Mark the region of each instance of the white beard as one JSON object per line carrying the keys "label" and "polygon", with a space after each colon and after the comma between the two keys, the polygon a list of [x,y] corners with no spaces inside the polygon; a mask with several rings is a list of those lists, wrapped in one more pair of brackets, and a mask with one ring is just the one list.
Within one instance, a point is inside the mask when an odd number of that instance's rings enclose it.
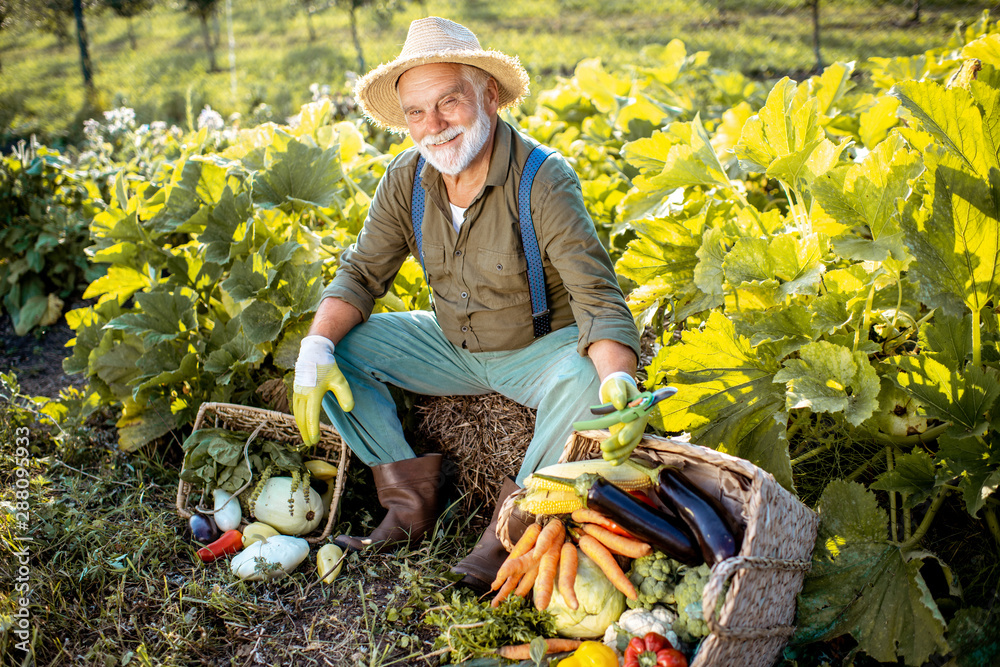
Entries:
{"label": "white beard", "polygon": [[[456,175],[463,171],[479,153],[489,137],[490,119],[480,105],[475,121],[469,126],[458,126],[449,128],[439,134],[426,137],[417,145],[418,150],[427,162],[443,174]],[[464,135],[456,147],[434,148],[437,144],[445,143],[459,135]]]}

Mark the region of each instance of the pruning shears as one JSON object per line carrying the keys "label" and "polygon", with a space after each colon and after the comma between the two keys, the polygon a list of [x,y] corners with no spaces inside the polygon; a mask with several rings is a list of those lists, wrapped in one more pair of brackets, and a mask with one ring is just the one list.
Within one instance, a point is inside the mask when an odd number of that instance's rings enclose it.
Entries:
{"label": "pruning shears", "polygon": [[672,396],[678,392],[676,388],[667,386],[653,391],[644,391],[637,395],[621,410],[616,410],[612,402],[590,407],[591,412],[596,415],[602,415],[594,419],[576,422],[572,425],[575,430],[603,429],[619,423],[628,423],[649,414],[655,405],[663,400]]}

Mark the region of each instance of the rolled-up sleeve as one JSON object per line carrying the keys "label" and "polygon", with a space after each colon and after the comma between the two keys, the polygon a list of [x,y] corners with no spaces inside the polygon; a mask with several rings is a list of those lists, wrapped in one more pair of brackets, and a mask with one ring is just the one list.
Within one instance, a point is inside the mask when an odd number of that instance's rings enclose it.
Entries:
{"label": "rolled-up sleeve", "polygon": [[585,208],[578,178],[569,166],[561,159],[554,160],[550,158],[543,168],[550,170],[549,189],[532,196],[533,209],[537,208],[539,219],[538,226],[545,244],[543,251],[559,275],[569,295],[571,308],[579,330],[578,352],[584,356],[590,344],[603,339],[613,340],[631,348],[639,359],[640,346],[638,330],[627,306],[608,254],[597,234],[594,224]]}

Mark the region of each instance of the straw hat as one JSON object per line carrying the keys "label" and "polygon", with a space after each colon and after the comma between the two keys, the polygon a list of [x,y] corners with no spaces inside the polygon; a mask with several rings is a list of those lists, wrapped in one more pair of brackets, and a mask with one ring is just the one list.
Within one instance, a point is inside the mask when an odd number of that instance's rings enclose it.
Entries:
{"label": "straw hat", "polygon": [[443,18],[429,17],[411,22],[405,43],[399,56],[391,62],[382,64],[357,81],[354,93],[364,112],[378,125],[400,132],[407,130],[396,89],[399,76],[413,67],[435,63],[463,63],[477,67],[491,74],[497,82],[499,91],[499,108],[517,105],[528,91],[529,76],[516,58],[496,51],[483,49],[475,35],[464,26]]}

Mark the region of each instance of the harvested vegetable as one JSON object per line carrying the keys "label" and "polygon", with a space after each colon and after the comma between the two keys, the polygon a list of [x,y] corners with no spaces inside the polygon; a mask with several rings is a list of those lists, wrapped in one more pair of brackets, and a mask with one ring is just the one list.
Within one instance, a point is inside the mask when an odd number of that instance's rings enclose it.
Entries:
{"label": "harvested vegetable", "polygon": [[532,523],[525,531],[522,536],[514,546],[506,559],[499,569],[496,577],[491,587],[491,590],[496,590],[501,587],[505,580],[511,576],[511,566],[517,559],[526,554],[533,548],[542,528],[541,524],[537,523]]}
{"label": "harvested vegetable", "polygon": [[282,533],[288,535],[299,535],[311,532],[319,525],[323,517],[322,499],[320,495],[292,477],[271,477],[266,483],[251,507],[252,512],[256,519],[270,525]]}
{"label": "harvested vegetable", "polygon": [[233,558],[230,565],[232,572],[242,579],[251,581],[275,578],[293,572],[309,554],[309,544],[305,539],[284,535],[278,535],[253,544]]}
{"label": "harvested vegetable", "polygon": [[568,607],[572,610],[578,609],[579,604],[575,594],[575,582],[578,564],[577,548],[572,542],[568,541],[562,545],[559,563],[558,586],[566,601]]}
{"label": "harvested vegetable", "polygon": [[615,650],[600,642],[592,641],[584,641],[572,655],[560,661],[559,666],[564,667],[618,667],[618,656]]}
{"label": "harvested vegetable", "polygon": [[651,555],[633,560],[628,574],[630,579],[637,589],[638,597],[637,601],[628,600],[629,608],[640,607],[651,608],[658,603],[671,605],[675,604],[674,589],[682,574],[677,570],[683,566],[658,551],[654,551]]}
{"label": "harvested vegetable", "polygon": [[596,563],[611,583],[629,599],[637,599],[637,593],[634,586],[625,574],[609,550],[596,539],[589,535],[582,535],[579,539],[580,549]]}
{"label": "harvested vegetable", "polygon": [[555,637],[556,631],[553,616],[547,611],[538,611],[522,598],[511,596],[495,608],[464,591],[453,590],[450,596],[445,598],[444,603],[428,611],[423,621],[440,632],[433,642],[433,649],[447,651],[446,661],[450,664],[458,664],[472,658],[487,657],[497,661],[496,649],[501,646],[530,642],[534,637]]}
{"label": "harvested vegetable", "polygon": [[649,555],[653,552],[650,544],[628,537],[618,535],[601,526],[593,524],[584,524],[580,527],[585,533],[593,537],[614,553],[634,559]]}
{"label": "harvested vegetable", "polygon": [[318,550],[316,558],[318,575],[324,583],[332,584],[342,570],[344,553],[342,548],[335,544],[331,543],[325,545]]}
{"label": "harvested vegetable", "polygon": [[533,598],[536,609],[545,610],[550,602],[557,575],[559,559],[562,551],[562,543],[551,545],[541,558],[538,567],[538,574],[533,589]]}
{"label": "harvested vegetable", "polygon": [[245,548],[256,542],[264,540],[279,534],[277,530],[271,526],[262,522],[254,522],[247,525],[243,530],[243,547]]}
{"label": "harvested vegetable", "polygon": [[213,542],[219,535],[219,531],[214,521],[211,516],[194,513],[189,520],[189,526],[193,539],[203,544],[207,544]]}
{"label": "harvested vegetable", "polygon": [[586,638],[601,637],[609,625],[619,618],[626,607],[624,595],[612,584],[590,557],[578,550],[578,564],[574,587],[575,595],[578,603],[576,608],[571,608],[560,590],[558,580],[546,612],[551,613],[555,621],[556,632],[561,636],[576,638]]}
{"label": "harvested vegetable", "polygon": [[619,526],[608,517],[593,509],[587,508],[582,508],[572,512],[571,519],[578,524],[592,523],[601,526],[614,533],[620,535],[627,537],[635,537]]}
{"label": "harvested vegetable", "polygon": [[304,462],[305,468],[311,473],[312,477],[318,480],[328,480],[334,478],[338,474],[338,470],[337,466],[333,465],[326,461],[317,459]]}
{"label": "harvested vegetable", "polygon": [[[681,638],[687,641],[693,641],[710,633],[708,626],[704,619],[702,603],[702,595],[711,575],[711,569],[706,565],[702,565],[697,568],[691,568],[686,571],[674,591],[678,615],[677,621],[673,624],[673,628]],[[718,600],[720,607],[724,600],[721,595]]]}
{"label": "harvested vegetable", "polygon": [[583,474],[574,480],[562,480],[568,488],[572,488],[588,508],[599,510],[636,537],[685,564],[698,565],[703,561],[700,551],[686,524],[680,519],[666,515],[643,503],[596,475]]}
{"label": "harvested vegetable", "polygon": [[704,493],[676,468],[664,467],[658,474],[659,483],[656,492],[661,501],[673,506],[696,538],[703,557],[707,563],[711,565],[736,555],[739,547],[726,511],[717,500]]}
{"label": "harvested vegetable", "polygon": [[222,489],[218,488],[213,490],[214,508],[214,512],[213,517],[218,528],[223,532],[239,528],[242,519],[242,511],[238,498],[235,498],[232,493]]}
{"label": "harvested vegetable", "polygon": [[546,478],[554,477],[573,479],[585,474],[596,474],[626,491],[647,488],[654,486],[655,482],[640,469],[630,466],[615,465],[603,459],[588,459],[555,464],[540,469],[534,474],[528,476],[524,481],[525,488],[529,489],[563,491],[565,487]]}
{"label": "harvested vegetable", "polygon": [[[497,653],[505,659],[522,661],[531,659],[531,643],[520,644],[503,646],[497,649]],[[580,640],[560,638],[544,638],[545,654],[572,651],[580,647],[583,642]]]}
{"label": "harvested vegetable", "polygon": [[242,535],[239,530],[234,529],[226,532],[215,541],[198,550],[197,554],[203,562],[209,563],[226,555],[233,554],[239,552],[242,547]]}
{"label": "harvested vegetable", "polygon": [[629,642],[624,654],[624,667],[687,667],[686,658],[661,634],[654,632],[648,632],[641,636],[633,637]]}
{"label": "harvested vegetable", "polygon": [[567,514],[584,506],[580,499],[571,491],[547,490],[534,489],[526,491],[525,495],[517,501],[520,508],[531,514],[538,515],[548,515]]}

